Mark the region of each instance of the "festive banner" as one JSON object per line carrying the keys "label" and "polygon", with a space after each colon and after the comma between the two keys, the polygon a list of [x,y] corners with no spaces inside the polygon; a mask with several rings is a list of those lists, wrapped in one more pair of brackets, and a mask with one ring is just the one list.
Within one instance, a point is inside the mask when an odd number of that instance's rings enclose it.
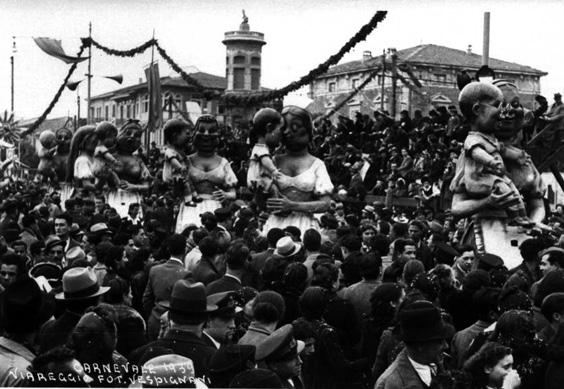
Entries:
{"label": "festive banner", "polygon": [[161,127],[163,122],[162,107],[162,100],[160,78],[158,63],[154,62],[145,70],[148,87],[149,103],[148,127],[149,131],[153,131],[156,129]]}
{"label": "festive banner", "polygon": [[36,37],[38,38],[33,38],[36,44],[46,53],[54,57],[59,59],[68,64],[81,62],[87,59],[88,57],[81,58],[69,56],[65,53],[60,40],[50,38],[42,37]]}

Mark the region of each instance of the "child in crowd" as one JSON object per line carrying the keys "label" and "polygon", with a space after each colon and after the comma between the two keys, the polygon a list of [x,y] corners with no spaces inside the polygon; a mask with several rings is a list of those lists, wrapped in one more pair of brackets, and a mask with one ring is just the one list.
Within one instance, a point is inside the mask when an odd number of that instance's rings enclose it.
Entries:
{"label": "child in crowd", "polygon": [[54,157],[58,147],[56,135],[51,130],[44,130],[39,137],[39,145],[38,156],[40,160],[38,167],[38,171],[43,177],[43,181],[45,182],[49,179],[53,182],[57,182],[57,177],[55,169],[55,162]]}
{"label": "child in crowd", "polygon": [[165,123],[163,128],[165,144],[164,152],[165,158],[163,169],[163,181],[173,185],[176,189],[180,185],[184,200],[186,206],[195,206],[195,201],[199,200],[198,196],[187,172],[186,157],[184,150],[188,137],[187,131],[189,127],[187,123],[180,119],[171,119]]}
{"label": "child in crowd", "polygon": [[472,82],[463,88],[459,96],[459,103],[461,111],[471,124],[471,129],[464,143],[464,148],[458,160],[456,173],[451,185],[451,190],[456,193],[466,192],[470,196],[476,198],[483,198],[495,193],[501,195],[511,192],[517,201],[515,205],[508,206],[506,210],[509,218],[509,224],[527,227],[535,225],[527,216],[525,205],[518,190],[508,175],[501,155],[503,146],[497,139],[495,133],[498,121],[503,94],[499,88],[491,84],[476,82]]}
{"label": "child in crowd", "polygon": [[95,149],[94,154],[94,159],[93,172],[97,179],[97,186],[100,188],[106,184],[115,190],[120,184],[120,180],[114,169],[121,166],[121,164],[112,154],[110,150],[115,147],[118,130],[113,124],[103,121],[96,126],[95,133],[98,140],[98,144]]}
{"label": "child in crowd", "polygon": [[273,187],[273,180],[280,178],[281,174],[274,162],[270,150],[274,149],[279,145],[280,135],[280,131],[283,125],[283,118],[277,111],[271,108],[263,108],[256,113],[253,119],[253,133],[256,138],[256,142],[252,150],[249,165],[247,176],[247,185],[255,194],[255,199],[259,208],[265,209],[266,194],[270,192]]}

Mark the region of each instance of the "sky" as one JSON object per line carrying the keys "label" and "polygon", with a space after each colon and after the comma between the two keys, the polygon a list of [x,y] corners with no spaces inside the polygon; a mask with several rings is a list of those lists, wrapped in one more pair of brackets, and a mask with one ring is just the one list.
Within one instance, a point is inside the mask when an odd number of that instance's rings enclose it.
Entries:
{"label": "sky", "polygon": [[[564,2],[555,0],[541,1],[482,1],[396,0],[392,1],[350,0],[277,1],[271,0],[102,0],[92,1],[72,0],[0,0],[0,113],[10,109],[10,57],[12,53],[12,37],[16,35],[15,72],[15,112],[17,119],[38,117],[47,107],[67,73],[69,65],[42,52],[31,39],[40,36],[60,39],[67,54],[74,55],[80,46],[80,37],[88,36],[88,23],[92,22],[92,37],[104,45],[117,49],[130,49],[155,36],[173,59],[182,66],[194,66],[201,71],[223,76],[225,72],[225,47],[222,42],[224,32],[238,29],[244,9],[249,19],[251,30],[263,32],[267,43],[262,50],[262,86],[278,89],[297,79],[338,51],[343,44],[379,10],[388,10],[388,16],[369,36],[346,55],[341,62],[360,59],[366,49],[377,55],[384,49],[393,47],[399,50],[421,44],[435,44],[463,50],[471,43],[475,53],[482,53],[483,12],[491,12],[490,57],[527,65],[548,72],[548,76],[541,78],[542,93],[551,101],[553,93],[564,90],[564,52],[559,46],[561,18],[564,13]],[[98,76],[124,75],[124,86],[135,84],[144,76],[143,68],[151,61],[151,50],[134,58],[111,57],[93,48],[92,63],[92,96],[120,87],[114,82]],[[78,93],[66,89],[49,118],[77,114],[77,95],[81,100],[81,117],[86,115],[86,81],[80,85]],[[71,80],[80,80],[88,70],[85,62],[79,65]],[[174,74],[155,51],[162,75]]]}

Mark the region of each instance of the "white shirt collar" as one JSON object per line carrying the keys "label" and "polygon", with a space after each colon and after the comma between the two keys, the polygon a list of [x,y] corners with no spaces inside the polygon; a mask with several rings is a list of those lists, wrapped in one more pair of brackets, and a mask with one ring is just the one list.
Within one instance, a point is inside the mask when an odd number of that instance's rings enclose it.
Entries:
{"label": "white shirt collar", "polygon": [[219,349],[221,345],[219,342],[218,342],[204,330],[203,333],[206,336],[210,339],[216,348],[217,349]]}
{"label": "white shirt collar", "polygon": [[182,265],[184,265],[183,261],[181,259],[174,257],[171,256],[169,260],[177,261],[178,262]]}
{"label": "white shirt collar", "polygon": [[239,283],[243,283],[240,281],[242,280],[237,277],[231,274],[226,273],[224,276],[229,277],[236,279]]}
{"label": "white shirt collar", "polygon": [[417,362],[412,359],[408,356],[408,359],[423,382],[428,386],[430,386],[432,379],[432,374],[431,367],[428,365],[424,365]]}

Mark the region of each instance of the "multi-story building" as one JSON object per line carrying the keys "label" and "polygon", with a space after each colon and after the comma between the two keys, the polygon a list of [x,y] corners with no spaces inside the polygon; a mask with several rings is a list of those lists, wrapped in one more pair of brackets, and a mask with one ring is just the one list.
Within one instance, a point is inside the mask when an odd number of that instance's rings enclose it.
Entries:
{"label": "multi-story building", "polygon": [[[263,33],[251,31],[248,23],[248,19],[244,14],[243,21],[238,30],[225,32],[223,43],[226,47],[226,78],[203,72],[189,72],[191,76],[204,86],[206,92],[218,92],[217,97],[227,91],[241,95],[264,90],[261,86],[261,62],[262,46],[266,44]],[[166,120],[171,117],[176,117],[180,114],[179,110],[185,114],[190,112],[190,107],[194,107],[199,112],[215,115],[219,121],[234,127],[240,124],[245,124],[252,119],[252,115],[264,104],[256,104],[244,106],[235,106],[225,105],[219,97],[210,100],[205,98],[204,93],[187,84],[181,77],[161,77],[161,88],[163,107],[163,119]],[[109,119],[119,125],[129,118],[138,119],[147,122],[149,113],[149,102],[148,87],[146,81],[140,79],[138,84],[122,88],[92,97],[90,105],[91,118],[96,122]],[[163,138],[160,129],[150,138],[161,145]],[[175,102],[171,107],[170,98]]]}
{"label": "multi-story building", "polygon": [[[118,125],[123,124],[127,119],[132,118],[145,122],[148,120],[149,110],[149,97],[147,83],[140,79],[138,84],[122,88],[92,97],[90,107],[92,120],[96,122],[107,120],[114,122]],[[205,99],[202,93],[179,77],[167,77],[161,77],[161,90],[163,106],[163,120],[173,117],[177,117],[180,113],[179,111],[188,112],[187,105],[196,104],[201,112],[216,115],[221,119],[224,112],[223,108],[218,99],[212,100]],[[189,75],[202,84],[207,91],[215,91],[224,92],[226,85],[225,78],[202,72],[194,72]],[[151,139],[162,145],[162,135],[158,129]],[[169,104],[172,98],[174,104]]]}
{"label": "multi-story building", "polygon": [[[464,70],[472,77],[482,64],[482,56],[471,52],[471,46],[465,51],[432,44],[425,44],[402,50],[396,52],[398,66],[409,66],[413,75],[420,81],[422,87],[408,88],[400,80],[396,80],[396,114],[405,109],[413,114],[415,110],[420,110],[425,114],[430,110],[441,106],[456,105],[459,92],[457,84],[457,74]],[[311,112],[324,114],[341,102],[373,72],[382,69],[383,55],[373,57],[370,52],[364,52],[361,60],[341,64],[331,67],[329,71],[310,84],[310,97],[314,100],[308,108]],[[354,117],[356,111],[371,115],[374,110],[381,109],[392,113],[392,72],[390,59],[387,55],[385,75],[380,74],[367,84],[365,88],[339,110],[339,114]],[[496,72],[496,79],[502,78],[512,80],[519,88],[523,105],[529,108],[533,106],[534,96],[541,93],[540,78],[548,73],[531,67],[501,60],[490,58],[488,66]],[[404,78],[413,85],[409,76],[403,73]]]}

